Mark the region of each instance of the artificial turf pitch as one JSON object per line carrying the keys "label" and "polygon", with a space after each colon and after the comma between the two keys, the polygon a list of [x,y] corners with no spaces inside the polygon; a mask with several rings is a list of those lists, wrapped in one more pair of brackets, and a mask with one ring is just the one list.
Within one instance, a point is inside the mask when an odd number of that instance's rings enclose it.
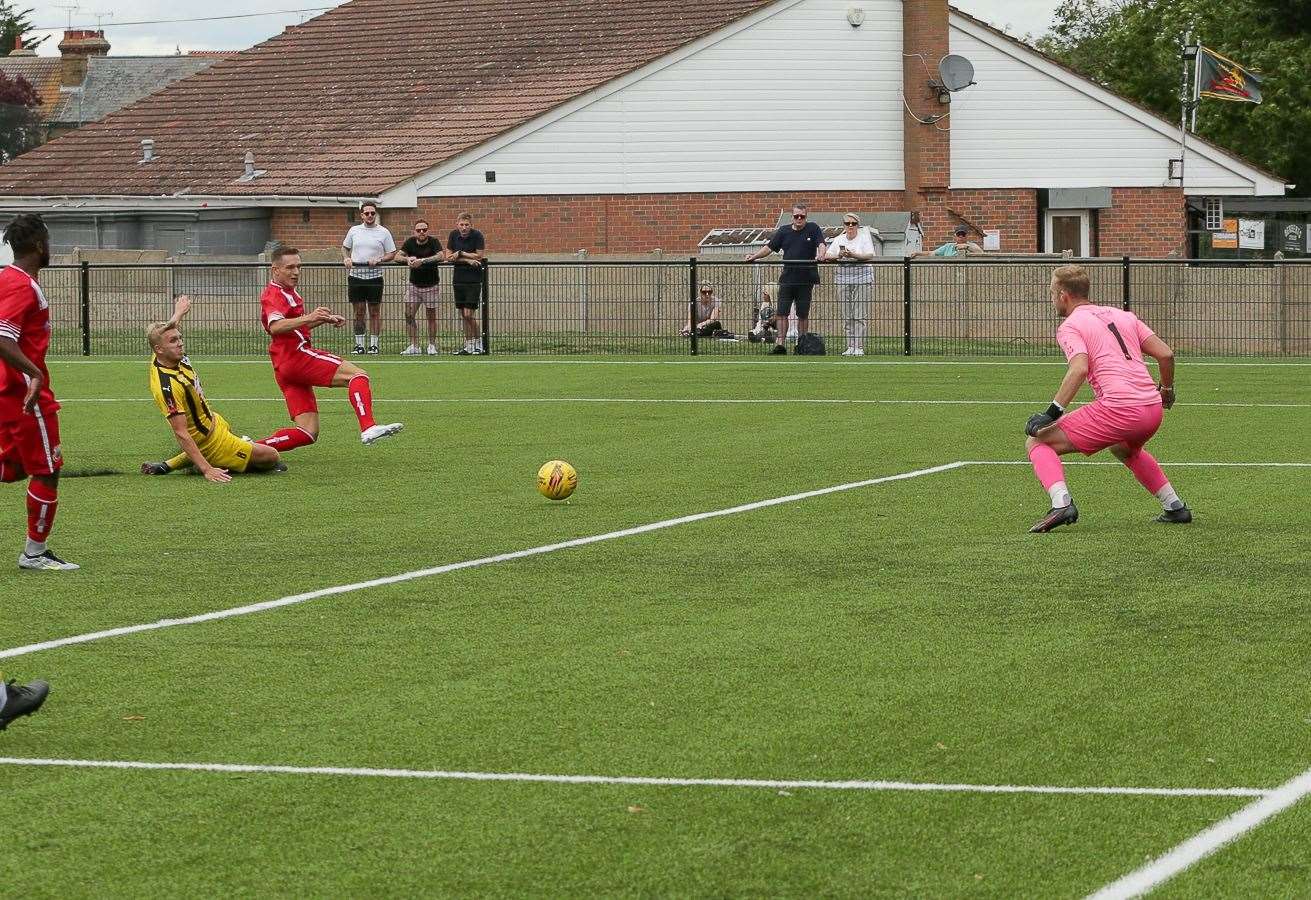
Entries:
{"label": "artificial turf pitch", "polygon": [[[458,772],[953,784],[1272,789],[1311,766],[1310,468],[1183,466],[1177,464],[1311,461],[1311,369],[1303,365],[1204,364],[1180,360],[1179,401],[1151,446],[1197,517],[1190,527],[1154,525],[1159,507],[1120,466],[1070,466],[1080,523],[1043,537],[1025,533],[1048,504],[1027,465],[971,465],[237,616],[0,658],[6,677],[52,681],[47,707],[0,735],[0,756],[27,759],[216,763]],[[54,550],[85,568],[68,576],[1,569],[0,650],[111,628],[189,616],[959,461],[1023,461],[1023,420],[1047,404],[1064,368],[1057,362],[901,365],[890,359],[533,362],[495,359],[370,361],[379,421],[405,421],[400,437],[363,448],[342,392],[321,391],[322,440],[286,456],[290,471],[213,485],[195,476],[137,476],[139,463],[172,454],[172,436],[148,397],[145,361],[53,362],[67,467],[126,473],[62,481]],[[1034,794],[441,780],[350,775],[96,769],[0,764],[6,839],[0,881],[9,896],[241,894],[336,895],[1083,896],[1252,802],[1251,797]],[[1160,896],[1297,896],[1311,891],[1311,803],[1301,803],[1167,882]],[[240,432],[260,436],[284,425],[286,412],[264,363],[195,359],[212,403]],[[582,486],[567,503],[549,503],[533,490],[537,466],[559,456],[578,467]],[[21,543],[21,488],[1,488],[14,556]]]}

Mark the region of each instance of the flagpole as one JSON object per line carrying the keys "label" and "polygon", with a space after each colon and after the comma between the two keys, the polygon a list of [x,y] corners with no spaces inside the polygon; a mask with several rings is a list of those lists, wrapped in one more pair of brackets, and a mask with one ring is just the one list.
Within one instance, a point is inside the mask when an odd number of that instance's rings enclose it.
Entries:
{"label": "flagpole", "polygon": [[1189,79],[1188,66],[1192,44],[1192,33],[1187,32],[1181,47],[1182,70],[1180,94],[1181,106],[1180,152],[1179,181],[1182,193],[1185,188],[1186,143],[1188,127],[1189,107],[1188,99]]}
{"label": "flagpole", "polygon": [[[1197,124],[1197,114],[1200,103],[1200,67],[1196,55],[1194,58],[1194,74],[1192,100],[1191,121],[1190,129],[1192,133],[1196,134]],[[1198,49],[1200,52],[1200,37],[1197,42]]]}

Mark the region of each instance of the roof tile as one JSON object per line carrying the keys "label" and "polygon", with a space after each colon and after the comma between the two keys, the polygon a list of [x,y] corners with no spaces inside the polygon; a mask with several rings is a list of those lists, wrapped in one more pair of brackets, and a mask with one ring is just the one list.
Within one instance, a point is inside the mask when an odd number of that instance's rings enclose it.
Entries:
{"label": "roof tile", "polygon": [[[773,0],[706,0],[694,6],[671,0],[550,0],[454,0],[435,14],[432,0],[353,0],[166,88],[0,167],[0,191],[12,195],[137,195],[202,194],[373,195],[767,5]],[[247,149],[267,175],[237,185]],[[144,137],[154,139],[156,160],[139,164]]]}

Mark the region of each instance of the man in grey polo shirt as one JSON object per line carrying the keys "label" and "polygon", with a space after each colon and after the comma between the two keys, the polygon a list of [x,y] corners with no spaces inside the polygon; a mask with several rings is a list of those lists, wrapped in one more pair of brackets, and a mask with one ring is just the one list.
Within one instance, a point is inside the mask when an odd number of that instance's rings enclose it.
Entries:
{"label": "man in grey polo shirt", "polygon": [[348,231],[343,242],[343,262],[348,272],[348,296],[354,310],[354,354],[364,354],[365,316],[366,304],[368,309],[370,338],[369,354],[378,355],[381,317],[381,305],[384,283],[381,265],[396,258],[397,248],[390,231],[379,223],[377,205],[366,201],[361,207],[362,223],[352,226]]}

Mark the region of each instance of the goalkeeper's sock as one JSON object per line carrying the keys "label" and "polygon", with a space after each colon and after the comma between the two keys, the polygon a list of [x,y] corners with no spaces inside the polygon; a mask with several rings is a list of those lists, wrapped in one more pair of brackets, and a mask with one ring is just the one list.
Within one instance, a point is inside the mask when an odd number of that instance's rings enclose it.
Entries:
{"label": "goalkeeper's sock", "polygon": [[1168,482],[1161,489],[1155,492],[1155,495],[1162,504],[1163,509],[1167,511],[1182,509],[1185,505],[1181,499]]}
{"label": "goalkeeper's sock", "polygon": [[1144,449],[1140,448],[1127,456],[1123,461],[1125,466],[1131,471],[1138,482],[1150,493],[1160,498],[1160,491],[1169,486],[1169,482],[1156,459]]}
{"label": "goalkeeper's sock", "polygon": [[164,464],[170,472],[175,471],[191,463],[190,459],[186,453],[178,453],[178,454],[164,461]]}
{"label": "goalkeeper's sock", "polygon": [[1055,450],[1046,444],[1035,444],[1029,452],[1029,457],[1040,482],[1048,492],[1054,508],[1069,506],[1072,500],[1064,479],[1063,467]]}

